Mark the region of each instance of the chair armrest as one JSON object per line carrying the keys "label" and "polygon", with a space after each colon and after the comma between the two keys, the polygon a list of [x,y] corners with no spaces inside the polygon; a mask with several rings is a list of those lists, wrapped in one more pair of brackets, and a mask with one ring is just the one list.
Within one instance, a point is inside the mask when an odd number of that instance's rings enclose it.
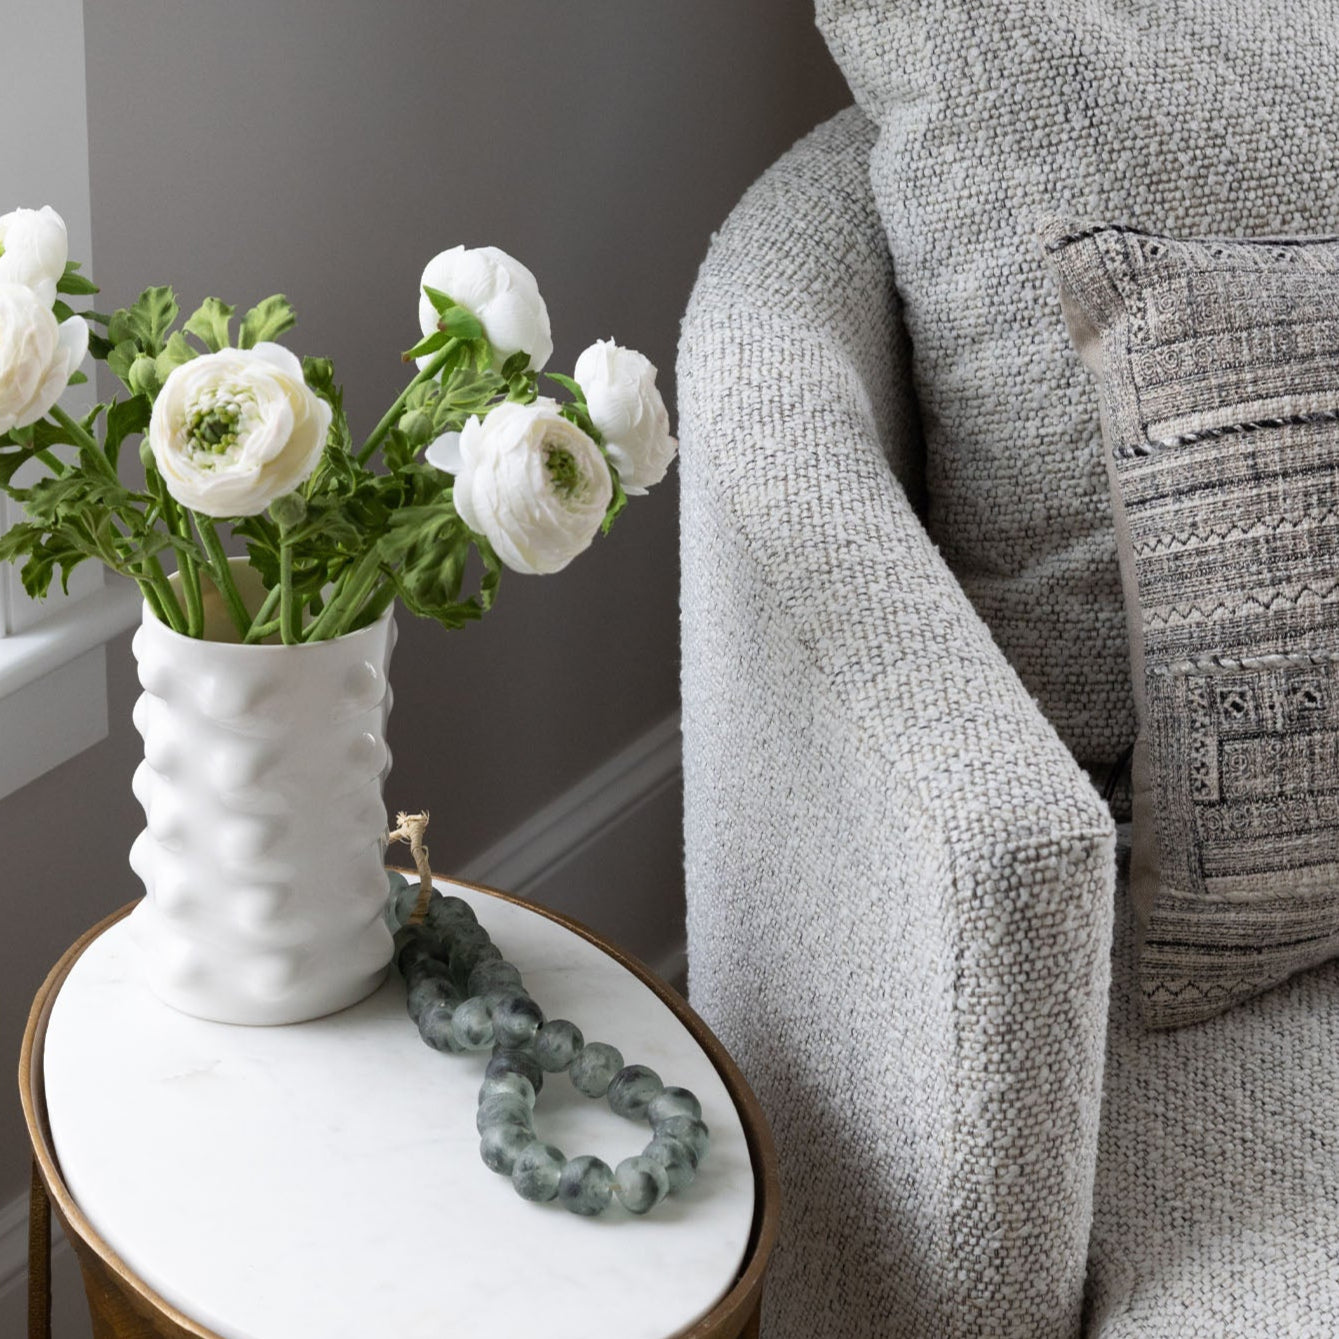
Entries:
{"label": "chair armrest", "polygon": [[1022,685],[921,526],[913,503],[920,438],[889,252],[871,200],[866,167],[874,130],[853,108],[804,139],[751,189],[713,243],[685,318],[678,370],[682,501],[683,705],[691,995],[753,1081],[778,1134],[786,1208],[769,1312],[773,1334],[861,1333],[1042,1339],[1077,1336],[1089,1228],[1108,996],[1115,836],[1109,813]]}

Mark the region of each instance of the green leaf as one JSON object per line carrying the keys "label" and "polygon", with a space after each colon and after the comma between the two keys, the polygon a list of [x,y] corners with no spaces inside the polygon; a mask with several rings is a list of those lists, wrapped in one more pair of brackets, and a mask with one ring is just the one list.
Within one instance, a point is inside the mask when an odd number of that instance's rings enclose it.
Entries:
{"label": "green leaf", "polygon": [[107,414],[105,451],[114,468],[117,464],[121,446],[128,437],[141,433],[148,427],[152,412],[152,405],[147,395],[139,394],[128,400],[112,403]]}
{"label": "green leaf", "polygon": [[584,403],[580,404],[572,403],[566,403],[561,406],[559,410],[560,415],[570,421],[600,446],[604,446],[604,439],[595,426]]}
{"label": "green leaf", "polygon": [[430,333],[410,349],[402,354],[402,360],[408,362],[420,357],[425,357],[436,353],[450,342],[453,336],[443,330],[437,330]]}
{"label": "green leaf", "polygon": [[78,262],[68,260],[63,274],[57,282],[57,292],[68,295],[87,296],[96,294],[101,290],[90,280],[77,272],[81,267]]}
{"label": "green leaf", "polygon": [[236,308],[214,297],[207,297],[201,305],[185,323],[183,329],[201,340],[212,353],[230,345],[230,323]]}
{"label": "green leaf", "polygon": [[627,496],[621,483],[617,469],[613,465],[606,456],[612,481],[613,491],[610,504],[601,525],[601,535],[608,535],[615,521],[627,505]]}
{"label": "green leaf", "polygon": [[424,284],[423,291],[439,316],[443,315],[458,304],[451,297],[440,290]]}
{"label": "green leaf", "polygon": [[186,340],[180,331],[174,331],[170,337],[162,353],[156,358],[155,367],[160,384],[165,381],[175,368],[200,356],[197,352]]}
{"label": "green leaf", "polygon": [[108,336],[115,345],[128,340],[134,341],[143,351],[155,356],[162,351],[166,336],[179,314],[179,308],[173,290],[167,286],[146,288],[130,308],[117,310],[108,322]]}
{"label": "green leaf", "polygon": [[510,381],[526,373],[529,367],[530,359],[529,353],[523,350],[519,350],[508,356],[501,366],[500,373],[504,381]]}
{"label": "green leaf", "polygon": [[125,339],[115,344],[106,355],[106,361],[109,368],[123,383],[127,383],[131,366],[140,355],[139,345],[132,339]]}
{"label": "green leaf", "polygon": [[[332,420],[327,442],[339,447],[346,456],[350,443],[350,434],[344,409],[342,388],[334,382],[334,364],[328,359],[307,356],[302,360],[304,378],[311,389],[332,407]],[[315,488],[314,476],[310,487]]]}
{"label": "green leaf", "polygon": [[89,351],[95,360],[107,361],[109,355],[114,347],[110,341],[90,329],[89,336]]}
{"label": "green leaf", "polygon": [[63,322],[71,318],[74,314],[73,310],[68,304],[58,299],[53,303],[52,310],[52,314],[58,322]]}
{"label": "green leaf", "polygon": [[70,375],[67,385],[72,386],[84,384],[88,383],[88,376],[81,371],[76,371]]}
{"label": "green leaf", "polygon": [[552,373],[544,373],[546,378],[559,384],[569,391],[580,405],[585,406],[587,402],[585,394],[580,385],[572,378],[562,374]]}
{"label": "green leaf", "polygon": [[10,490],[13,477],[26,462],[35,457],[39,450],[45,449],[35,442],[29,445],[18,445],[11,449],[0,451],[0,489]]}
{"label": "green leaf", "polygon": [[382,454],[388,469],[393,473],[399,472],[414,459],[416,452],[414,445],[406,433],[398,427],[389,430],[384,440]]}
{"label": "green leaf", "polygon": [[272,295],[250,309],[243,317],[238,340],[238,347],[245,349],[253,348],[257,343],[272,341],[296,324],[297,316],[289,300],[284,295]]}
{"label": "green leaf", "polygon": [[454,306],[439,316],[439,330],[452,337],[467,341],[482,338],[484,333],[482,325],[476,316],[463,307]]}

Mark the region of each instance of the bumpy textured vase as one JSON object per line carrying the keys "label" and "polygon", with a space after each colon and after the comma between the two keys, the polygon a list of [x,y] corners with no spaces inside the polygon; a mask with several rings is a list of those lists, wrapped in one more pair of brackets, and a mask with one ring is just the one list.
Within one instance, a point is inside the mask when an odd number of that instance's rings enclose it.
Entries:
{"label": "bumpy textured vase", "polygon": [[[176,634],[146,610],[133,644],[143,691],[133,714],[146,754],[132,783],[147,820],[129,858],[147,893],[131,920],[151,990],[182,1012],[217,1021],[248,1024],[287,1024],[327,1014],[361,1000],[382,982],[393,946],[382,916],[386,893],[382,787],[390,762],[383,734],[391,700],[386,674],[396,629],[388,614],[372,626],[329,642],[287,647],[192,639]],[[211,591],[205,632],[226,638],[230,630]],[[237,563],[233,569],[244,586],[254,573]]]}

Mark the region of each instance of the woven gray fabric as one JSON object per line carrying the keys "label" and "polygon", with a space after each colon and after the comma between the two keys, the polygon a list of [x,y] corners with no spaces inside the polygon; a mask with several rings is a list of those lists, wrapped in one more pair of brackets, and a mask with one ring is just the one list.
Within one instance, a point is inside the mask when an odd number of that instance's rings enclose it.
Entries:
{"label": "woven gray fabric", "polygon": [[1339,81],[1321,74],[1339,64],[1339,20],[1332,0],[1179,0],[1174,4],[1131,0],[817,0],[820,25],[860,102],[882,130],[870,170],[903,295],[927,437],[930,532],[1010,659],[1078,758],[1094,765],[1115,758],[1135,735],[1128,657],[1110,509],[1092,390],[1072,350],[1031,237],[1040,215],[1053,212],[1120,220],[1186,235],[1329,231],[1339,190]]}
{"label": "woven gray fabric", "polygon": [[[1113,967],[1112,1003],[1092,1241],[1085,1339],[1326,1339],[1339,1333],[1339,1068],[1335,1063],[1335,1038],[1339,1031],[1339,964],[1327,964],[1197,1027],[1150,1033],[1143,1024],[1131,970],[1134,926],[1125,894],[1123,860]],[[1122,855],[1128,857],[1128,827],[1122,835]]]}
{"label": "woven gray fabric", "polygon": [[1043,246],[1060,280],[1072,334],[1097,377],[1130,627],[1140,734],[1135,756],[1133,897],[1141,919],[1140,980],[1147,1019],[1154,1027],[1196,1022],[1339,953],[1339,359],[1339,241],[1187,241],[1115,227],[1054,220],[1043,231]]}
{"label": "woven gray fabric", "polygon": [[998,648],[921,525],[900,480],[914,480],[921,449],[888,253],[867,184],[871,126],[851,110],[805,139],[750,191],[712,245],[685,320],[679,365],[682,506],[683,712],[691,997],[754,1084],[776,1134],[782,1162],[783,1224],[763,1320],[768,1339],[861,1336],[965,1339],[1073,1339],[1078,1327],[1088,1237],[1109,975],[1115,829],[1107,811]]}

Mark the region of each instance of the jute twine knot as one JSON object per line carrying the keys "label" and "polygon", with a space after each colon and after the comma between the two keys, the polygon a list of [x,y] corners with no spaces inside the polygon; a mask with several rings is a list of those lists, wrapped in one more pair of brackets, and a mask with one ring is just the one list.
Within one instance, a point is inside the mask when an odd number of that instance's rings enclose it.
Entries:
{"label": "jute twine knot", "polygon": [[424,835],[429,823],[429,814],[427,810],[414,814],[399,812],[396,816],[396,828],[387,834],[388,842],[406,842],[410,845],[412,857],[419,876],[419,895],[410,921],[414,923],[420,923],[426,913],[433,885],[428,849],[424,841]]}

